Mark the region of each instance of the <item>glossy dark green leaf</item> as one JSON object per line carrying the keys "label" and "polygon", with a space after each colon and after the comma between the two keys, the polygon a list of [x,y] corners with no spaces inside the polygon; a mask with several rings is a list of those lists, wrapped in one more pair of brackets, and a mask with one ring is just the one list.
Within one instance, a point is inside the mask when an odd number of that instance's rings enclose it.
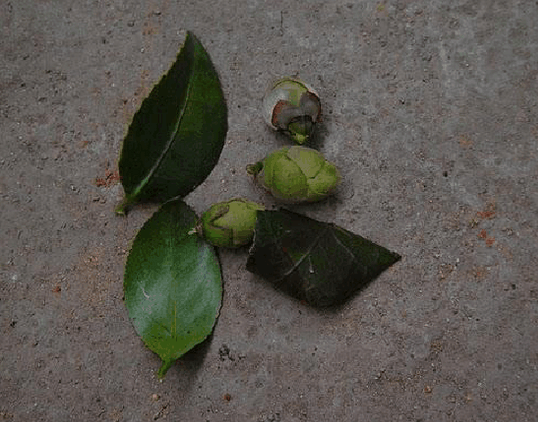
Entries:
{"label": "glossy dark green leaf", "polygon": [[182,48],[171,68],[154,87],[135,115],[124,140],[119,162],[119,170],[125,193],[125,200],[118,210],[120,214],[127,205],[140,201],[164,201],[179,196],[185,196],[204,181],[217,163],[224,144],[227,131],[227,108],[218,77],[209,56],[197,38],[189,32]]}
{"label": "glossy dark green leaf", "polygon": [[203,340],[211,333],[220,308],[222,289],[220,266],[214,248],[196,235],[187,233],[196,225],[197,218],[194,212],[181,200],[175,200],[164,204],[145,224],[136,236],[126,264],[124,279],[125,303],[135,328],[148,348],[157,353],[163,362],[158,377],[163,376],[174,361]]}
{"label": "glossy dark green leaf", "polygon": [[333,224],[321,222],[287,210],[259,211],[257,221],[253,245],[250,250],[246,269],[264,278],[290,294],[315,306],[321,307],[341,304],[355,292],[370,282],[391,265],[399,260],[400,256],[366,239]]}

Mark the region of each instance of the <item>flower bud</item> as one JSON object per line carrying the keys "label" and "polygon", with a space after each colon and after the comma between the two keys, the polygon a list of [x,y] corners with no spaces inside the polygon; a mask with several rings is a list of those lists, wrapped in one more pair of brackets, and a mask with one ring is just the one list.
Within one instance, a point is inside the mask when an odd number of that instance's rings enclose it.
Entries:
{"label": "flower bud", "polygon": [[321,153],[316,150],[299,146],[285,147],[271,153],[262,161],[247,167],[249,173],[255,175],[258,183],[270,192],[276,198],[287,203],[310,202],[318,201],[324,198],[334,190],[341,180],[341,176],[335,165],[325,159]]}
{"label": "flower bud", "polygon": [[238,247],[249,244],[252,240],[256,222],[257,210],[265,210],[263,206],[254,202],[248,201],[242,198],[235,198],[229,201],[215,204],[202,214],[196,229],[197,233],[214,246],[225,247]]}
{"label": "flower bud", "polygon": [[305,143],[313,131],[315,124],[321,120],[321,105],[318,94],[307,84],[297,79],[285,78],[276,82],[265,96],[263,102],[263,113],[265,121],[275,130],[280,130],[289,134],[294,141],[299,144]]}

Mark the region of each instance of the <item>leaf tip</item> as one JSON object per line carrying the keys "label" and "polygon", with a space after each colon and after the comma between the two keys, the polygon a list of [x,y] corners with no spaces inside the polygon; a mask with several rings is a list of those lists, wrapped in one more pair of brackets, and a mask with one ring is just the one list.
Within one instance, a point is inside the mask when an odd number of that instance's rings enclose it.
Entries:
{"label": "leaf tip", "polygon": [[402,259],[402,256],[399,254],[395,252],[388,250],[388,260],[387,265],[390,266],[396,263]]}

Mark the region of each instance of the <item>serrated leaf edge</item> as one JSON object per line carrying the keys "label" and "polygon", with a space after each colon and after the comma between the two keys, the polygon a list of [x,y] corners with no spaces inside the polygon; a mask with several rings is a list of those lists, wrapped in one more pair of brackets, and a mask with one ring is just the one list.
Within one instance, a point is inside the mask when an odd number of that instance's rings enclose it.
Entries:
{"label": "serrated leaf edge", "polygon": [[[151,179],[162,163],[166,155],[172,146],[174,142],[184,114],[190,99],[193,78],[192,76],[195,72],[197,61],[195,58],[192,69],[189,75],[187,90],[183,107],[182,108],[176,125],[171,136],[161,154],[144,179],[139,183],[135,189],[130,195],[126,195],[126,204],[133,202],[136,198],[148,184],[150,179]],[[191,38],[192,37],[194,43],[199,42],[192,32],[188,31],[185,41],[178,55],[179,56]],[[167,76],[170,71],[160,79],[157,85]],[[173,67],[176,62],[171,66]]]}

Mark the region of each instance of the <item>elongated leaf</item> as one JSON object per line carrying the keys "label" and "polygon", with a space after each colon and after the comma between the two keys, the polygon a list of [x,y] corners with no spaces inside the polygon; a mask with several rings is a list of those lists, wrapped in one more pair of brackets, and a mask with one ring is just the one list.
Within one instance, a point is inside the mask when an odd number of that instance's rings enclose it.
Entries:
{"label": "elongated leaf", "polygon": [[261,276],[292,295],[314,306],[330,306],[340,304],[356,291],[371,281],[391,265],[399,260],[400,256],[366,239],[333,224],[321,222],[287,210],[259,211],[257,221],[253,245],[250,250],[246,269]]}
{"label": "elongated leaf", "polygon": [[158,376],[163,377],[173,362],[197,344],[203,341],[211,332],[220,308],[222,289],[220,267],[214,248],[195,235],[187,234],[195,226],[197,218],[194,212],[181,200],[174,200],[163,205],[145,224],[136,236],[126,264],[124,279],[125,303],[135,328],[148,348],[157,353],[163,362]]}
{"label": "elongated leaf", "polygon": [[138,201],[147,200],[165,201],[178,196],[185,196],[204,181],[217,163],[224,144],[227,131],[227,110],[224,97],[217,74],[206,51],[196,37],[189,31],[185,42],[175,62],[170,69],[154,87],[135,115],[124,140],[119,163],[119,171],[126,196],[123,207]]}

